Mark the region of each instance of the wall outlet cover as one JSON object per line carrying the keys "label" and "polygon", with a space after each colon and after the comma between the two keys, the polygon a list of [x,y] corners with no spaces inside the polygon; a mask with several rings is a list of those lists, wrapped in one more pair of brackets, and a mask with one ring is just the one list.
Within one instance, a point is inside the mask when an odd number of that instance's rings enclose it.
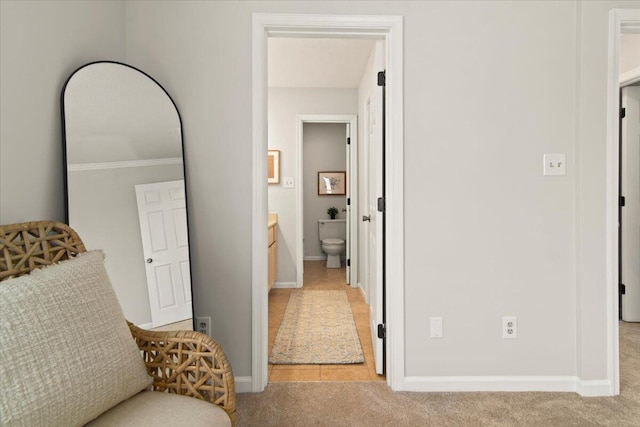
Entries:
{"label": "wall outlet cover", "polygon": [[208,317],[197,317],[196,320],[196,331],[204,334],[208,336],[211,336],[211,317],[206,316]]}
{"label": "wall outlet cover", "polygon": [[443,336],[443,318],[441,317],[431,317],[430,320],[430,334],[431,338],[442,338]]}
{"label": "wall outlet cover", "polygon": [[506,339],[517,339],[517,316],[505,316],[502,318],[502,322],[503,338]]}

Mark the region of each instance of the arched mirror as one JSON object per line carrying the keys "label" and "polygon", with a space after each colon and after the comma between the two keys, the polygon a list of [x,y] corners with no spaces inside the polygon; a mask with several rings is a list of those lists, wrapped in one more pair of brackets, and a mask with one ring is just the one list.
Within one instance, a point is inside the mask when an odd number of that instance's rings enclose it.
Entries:
{"label": "arched mirror", "polygon": [[127,320],[147,329],[193,329],[189,249],[181,119],[174,102],[162,86],[144,72],[125,64],[107,61],[90,63],[76,70],[68,79],[62,93],[63,140],[65,153],[67,222],[79,233],[88,249],[102,249],[106,256],[106,268]]}

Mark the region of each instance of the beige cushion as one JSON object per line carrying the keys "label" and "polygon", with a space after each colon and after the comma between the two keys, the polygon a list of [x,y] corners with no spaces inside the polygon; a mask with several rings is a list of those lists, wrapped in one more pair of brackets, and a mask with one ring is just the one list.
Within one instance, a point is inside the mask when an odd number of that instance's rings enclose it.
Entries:
{"label": "beige cushion", "polygon": [[153,391],[144,391],[126,401],[121,403],[87,425],[92,427],[131,426],[186,426],[190,427],[209,426],[231,426],[231,422],[226,412],[220,407],[210,403],[190,397]]}
{"label": "beige cushion", "polygon": [[34,271],[29,275],[0,282],[0,426],[73,426],[82,425],[122,401],[148,387],[152,381],[146,370],[140,353],[132,338],[104,267],[103,252],[93,251],[56,265]]}

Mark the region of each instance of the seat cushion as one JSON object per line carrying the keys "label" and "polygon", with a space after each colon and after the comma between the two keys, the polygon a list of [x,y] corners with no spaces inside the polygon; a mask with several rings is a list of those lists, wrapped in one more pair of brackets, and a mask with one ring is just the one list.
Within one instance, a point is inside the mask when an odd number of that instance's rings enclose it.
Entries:
{"label": "seat cushion", "polygon": [[231,422],[226,412],[220,407],[205,401],[190,397],[154,391],[144,391],[116,406],[88,424],[87,425],[92,427],[131,426],[156,426],[165,425],[197,427],[202,426],[231,426]]}
{"label": "seat cushion", "polygon": [[151,384],[152,378],[148,375],[139,350],[132,337],[104,267],[104,255],[99,251],[92,251],[52,266],[35,270],[29,275],[0,282],[0,426],[78,426],[90,421],[103,412],[143,390]]}

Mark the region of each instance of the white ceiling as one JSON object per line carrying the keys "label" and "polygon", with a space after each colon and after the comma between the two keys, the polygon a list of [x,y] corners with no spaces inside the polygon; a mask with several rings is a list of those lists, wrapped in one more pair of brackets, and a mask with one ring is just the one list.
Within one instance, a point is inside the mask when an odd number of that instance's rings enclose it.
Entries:
{"label": "white ceiling", "polygon": [[375,41],[371,39],[276,38],[268,38],[268,87],[307,87],[330,88],[357,88],[364,71]]}

